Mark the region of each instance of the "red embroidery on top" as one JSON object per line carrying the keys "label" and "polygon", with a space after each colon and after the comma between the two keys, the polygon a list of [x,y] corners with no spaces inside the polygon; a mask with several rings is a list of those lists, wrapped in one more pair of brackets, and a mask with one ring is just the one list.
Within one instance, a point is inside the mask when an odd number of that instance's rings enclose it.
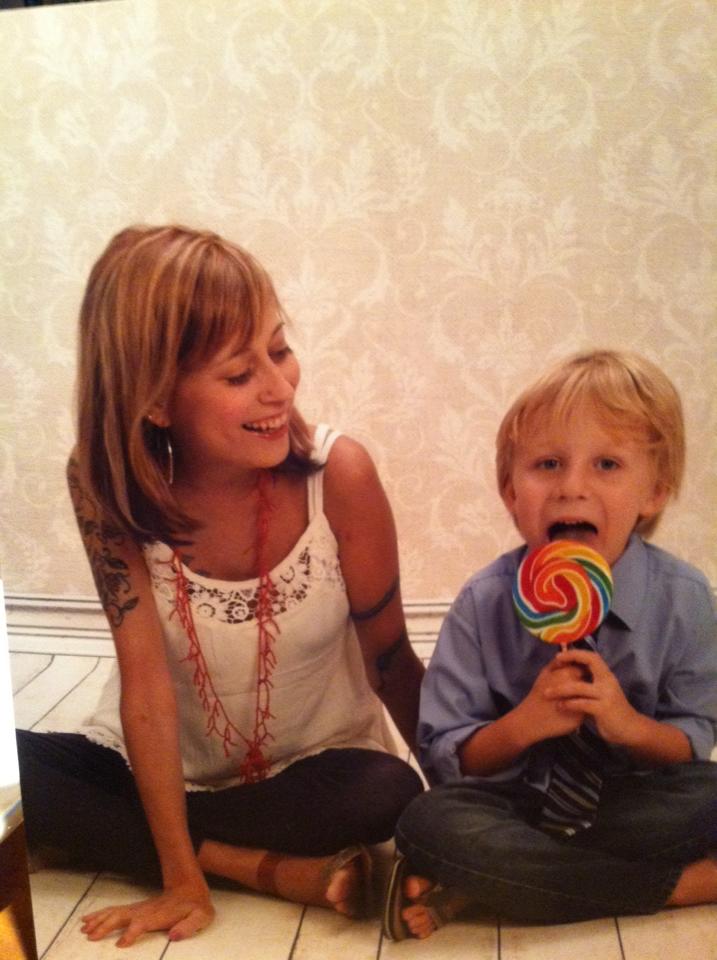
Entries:
{"label": "red embroidery on top", "polygon": [[271,478],[269,474],[261,473],[258,484],[257,553],[259,576],[256,612],[258,634],[257,679],[254,726],[251,738],[246,737],[231,720],[213,684],[195,627],[187,585],[178,553],[174,550],[171,561],[175,576],[175,609],[189,642],[188,652],[184,660],[194,664],[193,683],[207,717],[206,736],[216,735],[221,738],[225,755],[230,756],[232,748],[244,745],[246,749],[244,757],[237,768],[241,782],[252,783],[265,779],[271,766],[271,760],[265,751],[268,741],[275,739],[268,729],[268,721],[274,719],[270,707],[271,677],[277,662],[274,647],[279,628],[272,615],[272,603],[278,593],[266,565],[265,556],[271,506],[266,490]]}

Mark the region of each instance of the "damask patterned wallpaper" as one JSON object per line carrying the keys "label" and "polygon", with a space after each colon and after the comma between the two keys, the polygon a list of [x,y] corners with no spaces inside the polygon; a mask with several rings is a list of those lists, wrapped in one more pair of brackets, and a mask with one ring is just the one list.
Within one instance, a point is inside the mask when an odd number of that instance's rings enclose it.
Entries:
{"label": "damask patterned wallpaper", "polygon": [[493,487],[493,439],[501,414],[525,381],[558,355],[594,344],[640,349],[665,367],[684,393],[689,431],[689,474],[681,500],[670,508],[655,540],[704,568],[717,581],[715,506],[717,328],[714,309],[717,6],[708,0],[166,0],[113,1],[0,12],[0,192],[2,429],[0,471],[3,526],[2,563],[7,591],[72,595],[93,593],[64,486],[63,470],[73,433],[71,408],[77,307],[88,269],[111,235],[127,223],[176,220],[217,229],[246,246],[268,266],[296,326],[295,343],[305,370],[300,401],[309,419],[325,419],[365,442],[376,458],[397,515],[406,599],[449,599],[470,573],[518,541]]}

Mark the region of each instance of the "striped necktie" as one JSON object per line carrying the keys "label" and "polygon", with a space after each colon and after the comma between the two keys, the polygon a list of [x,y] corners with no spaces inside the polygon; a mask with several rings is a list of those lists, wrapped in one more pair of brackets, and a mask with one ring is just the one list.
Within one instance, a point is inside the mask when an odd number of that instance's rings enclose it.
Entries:
{"label": "striped necktie", "polygon": [[[553,765],[538,824],[541,829],[564,836],[572,836],[580,830],[589,828],[595,820],[603,778],[601,772],[607,751],[604,742],[591,727],[584,722],[579,729],[556,740]],[[585,648],[595,650],[594,640],[590,636],[579,643]]]}

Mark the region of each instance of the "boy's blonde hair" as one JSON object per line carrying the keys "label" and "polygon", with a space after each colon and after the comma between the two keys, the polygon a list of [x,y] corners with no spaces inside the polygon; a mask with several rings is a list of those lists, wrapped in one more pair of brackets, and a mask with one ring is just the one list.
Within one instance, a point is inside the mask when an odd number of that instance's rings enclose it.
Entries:
{"label": "boy's blonde hair", "polygon": [[[683,475],[685,454],[684,423],[680,398],[669,378],[654,364],[637,354],[608,350],[597,350],[575,354],[559,362],[518,397],[503,418],[496,438],[496,470],[499,490],[503,495],[511,480],[516,447],[537,413],[547,409],[556,422],[564,422],[576,406],[585,401],[594,402],[604,416],[607,427],[620,432],[638,433],[645,437],[655,464],[657,482],[670,498],[678,495]],[[660,513],[637,523],[637,531],[647,537],[656,529]]]}
{"label": "boy's blonde hair", "polygon": [[[140,542],[193,528],[193,520],[181,514],[167,479],[167,434],[151,422],[147,415],[170,398],[179,373],[202,365],[228,343],[241,350],[254,339],[268,309],[284,317],[270,278],[262,266],[243,249],[213,233],[173,226],[132,226],[114,236],[90,273],[80,313],[78,381],[77,386],[78,420],[77,457],[83,491],[94,501],[103,524],[129,533]],[[291,453],[280,469],[311,470],[311,442],[305,423],[295,409],[289,422]]]}

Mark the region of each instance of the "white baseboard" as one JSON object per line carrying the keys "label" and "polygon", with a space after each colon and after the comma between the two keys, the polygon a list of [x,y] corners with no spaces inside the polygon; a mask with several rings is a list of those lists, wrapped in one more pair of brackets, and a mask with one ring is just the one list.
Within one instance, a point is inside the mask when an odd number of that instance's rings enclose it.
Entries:
{"label": "white baseboard", "polygon": [[[20,653],[64,654],[96,656],[114,656],[114,648],[107,622],[98,600],[94,598],[7,594],[5,600],[10,651]],[[415,601],[404,604],[409,636],[419,656],[428,656],[434,644],[441,623],[449,607],[449,603],[440,601]]]}
{"label": "white baseboard", "polygon": [[5,598],[8,632],[9,650],[13,652],[110,656],[114,655],[114,647],[107,622],[99,602],[94,598],[7,594]]}

